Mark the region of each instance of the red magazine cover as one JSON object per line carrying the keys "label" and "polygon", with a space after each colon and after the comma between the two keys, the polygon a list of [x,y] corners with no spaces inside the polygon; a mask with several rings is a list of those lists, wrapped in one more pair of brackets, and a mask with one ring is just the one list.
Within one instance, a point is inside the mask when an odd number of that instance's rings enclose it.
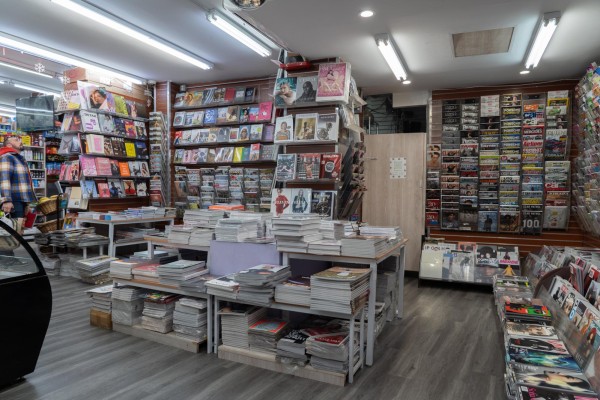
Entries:
{"label": "red magazine cover", "polygon": [[324,153],[321,157],[321,163],[320,178],[325,179],[336,179],[340,177],[341,161],[341,155],[338,153]]}

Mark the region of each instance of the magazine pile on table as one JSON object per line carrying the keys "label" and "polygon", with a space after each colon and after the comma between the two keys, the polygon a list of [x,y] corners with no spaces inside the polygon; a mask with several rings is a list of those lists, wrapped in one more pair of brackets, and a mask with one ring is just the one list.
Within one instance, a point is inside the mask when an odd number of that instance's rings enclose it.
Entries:
{"label": "magazine pile on table", "polygon": [[237,296],[237,300],[255,303],[259,305],[269,306],[272,301],[276,285],[287,279],[291,275],[290,271],[290,267],[277,265],[263,264],[240,271],[236,275],[235,279],[239,284],[239,291]]}
{"label": "magazine pile on table", "polygon": [[365,304],[368,298],[368,293],[370,269],[357,268],[333,267],[324,271],[311,275],[311,292],[310,309],[348,314],[353,314]]}

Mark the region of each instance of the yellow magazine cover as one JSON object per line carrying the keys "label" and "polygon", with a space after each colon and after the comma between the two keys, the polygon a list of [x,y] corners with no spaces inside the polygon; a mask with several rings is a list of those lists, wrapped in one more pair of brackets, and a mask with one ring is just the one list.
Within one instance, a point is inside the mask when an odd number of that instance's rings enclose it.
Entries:
{"label": "yellow magazine cover", "polygon": [[243,147],[235,147],[234,154],[233,162],[237,163],[242,162],[243,158]]}
{"label": "yellow magazine cover", "polygon": [[126,142],[125,144],[126,156],[129,157],[136,157],[136,153],[135,146],[133,142]]}

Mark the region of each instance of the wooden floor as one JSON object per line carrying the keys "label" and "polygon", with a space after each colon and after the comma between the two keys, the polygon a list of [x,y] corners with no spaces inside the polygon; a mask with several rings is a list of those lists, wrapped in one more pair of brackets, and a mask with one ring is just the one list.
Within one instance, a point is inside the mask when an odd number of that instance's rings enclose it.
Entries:
{"label": "wooden floor", "polygon": [[354,384],[342,388],[281,374],[218,359],[214,354],[194,354],[122,334],[89,326],[89,301],[84,291],[90,287],[70,277],[51,277],[54,300],[52,319],[36,370],[22,382],[0,391],[0,400],[58,399],[104,399],[240,399],[251,400],[274,399],[354,399],[384,400],[391,399],[427,400],[460,399],[506,399],[503,388],[503,354],[499,327],[491,293],[475,289],[423,284],[419,287],[416,279],[407,277],[405,295],[405,318],[388,325],[377,341],[374,366],[359,371]]}

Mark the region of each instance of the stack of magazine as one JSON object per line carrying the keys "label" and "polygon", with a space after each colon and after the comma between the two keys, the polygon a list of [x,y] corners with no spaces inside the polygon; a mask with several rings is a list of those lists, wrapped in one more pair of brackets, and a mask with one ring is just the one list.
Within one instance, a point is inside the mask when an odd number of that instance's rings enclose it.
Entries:
{"label": "stack of magazine", "polygon": [[345,228],[344,221],[328,220],[321,220],[320,226],[319,230],[325,240],[339,240],[345,237]]}
{"label": "stack of magazine", "polygon": [[246,239],[257,238],[257,221],[254,219],[244,220],[246,219],[233,219],[222,219],[218,221],[215,230],[215,237],[217,241],[240,242],[244,242]]}
{"label": "stack of magazine", "polygon": [[112,293],[112,321],[119,324],[131,326],[138,324],[141,320],[144,301],[145,290],[136,287],[124,286],[114,287]]}
{"label": "stack of magazine", "polygon": [[112,296],[113,284],[103,286],[94,288],[85,292],[91,297],[92,302],[91,309],[96,310],[107,313],[111,313],[112,307],[111,294]]}
{"label": "stack of magazine", "polygon": [[208,270],[205,265],[204,261],[180,260],[169,263],[160,265],[159,264],[157,271],[160,283],[166,285],[181,287],[182,282],[195,281],[199,281],[202,275],[208,274]]}
{"label": "stack of magazine", "polygon": [[267,309],[261,307],[233,304],[231,306],[223,308],[218,312],[221,319],[221,324],[222,340],[224,345],[245,349],[249,348],[248,330],[250,325],[252,325],[257,321],[265,317]]}
{"label": "stack of magazine", "polygon": [[310,306],[310,298],[311,294],[310,279],[309,277],[295,276],[289,278],[283,282],[276,285],[275,290],[275,301],[279,303],[293,304],[308,307]]}
{"label": "stack of magazine", "polygon": [[192,227],[197,227],[214,229],[216,226],[218,221],[224,217],[223,211],[219,210],[191,209],[185,210],[183,219],[184,225]]}
{"label": "stack of magazine", "polygon": [[291,215],[283,215],[278,218],[274,218],[272,222],[272,232],[277,241],[277,247],[278,251],[285,251],[307,253],[309,243],[323,238],[319,231],[321,225],[320,220],[317,214],[309,215]]}
{"label": "stack of magazine", "polygon": [[95,284],[107,282],[110,279],[109,274],[110,266],[111,262],[117,260],[117,258],[104,255],[91,258],[83,259],[76,261],[75,264],[78,270],[81,280],[87,283]]}
{"label": "stack of magazine", "polygon": [[385,251],[390,246],[394,244],[390,242],[390,237],[386,236],[365,236],[361,235],[361,236],[348,237],[341,239],[341,252],[343,256],[358,257],[365,257],[372,258]]}
{"label": "stack of magazine", "polygon": [[289,328],[288,322],[282,320],[270,318],[263,318],[250,325],[248,329],[248,341],[250,349],[275,354],[277,351],[277,341],[286,334]]}
{"label": "stack of magazine", "polygon": [[212,295],[219,297],[235,300],[237,297],[239,290],[239,283],[235,279],[235,274],[232,274],[213,279],[205,282],[206,293]]}
{"label": "stack of magazine", "polygon": [[212,229],[195,228],[191,233],[189,237],[189,245],[196,246],[210,246],[210,242],[214,237],[214,230]]}
{"label": "stack of magazine", "polygon": [[167,333],[173,330],[173,314],[176,300],[180,297],[180,295],[157,292],[153,292],[145,295],[144,302],[144,306],[142,314],[142,328],[162,333]]}
{"label": "stack of magazine", "polygon": [[348,314],[353,314],[365,304],[368,298],[368,292],[370,269],[333,267],[311,276],[311,292],[310,309]]}
{"label": "stack of magazine", "polygon": [[277,358],[280,362],[302,366],[306,364],[308,360],[305,343],[309,335],[298,329],[292,329],[277,342]]}
{"label": "stack of magazine", "polygon": [[173,329],[177,336],[183,337],[198,342],[205,341],[207,333],[207,300],[185,297],[180,299],[176,302],[173,317]]}
{"label": "stack of magazine", "polygon": [[276,285],[290,277],[290,267],[284,266],[266,264],[262,264],[238,272],[235,279],[239,284],[239,291],[237,299],[241,301],[246,301],[260,305],[269,306],[272,301]]}
{"label": "stack of magazine", "polygon": [[168,241],[172,243],[181,244],[188,244],[190,240],[190,236],[194,228],[183,225],[173,225],[170,229],[168,236]]}
{"label": "stack of magazine", "polygon": [[[315,368],[330,371],[344,373],[348,372],[349,350],[349,335],[347,329],[333,325],[328,325],[321,328],[314,328],[304,329],[303,332],[309,335],[306,341],[306,351],[310,356],[310,365]],[[359,353],[359,346],[356,342],[354,362],[358,361]]]}

